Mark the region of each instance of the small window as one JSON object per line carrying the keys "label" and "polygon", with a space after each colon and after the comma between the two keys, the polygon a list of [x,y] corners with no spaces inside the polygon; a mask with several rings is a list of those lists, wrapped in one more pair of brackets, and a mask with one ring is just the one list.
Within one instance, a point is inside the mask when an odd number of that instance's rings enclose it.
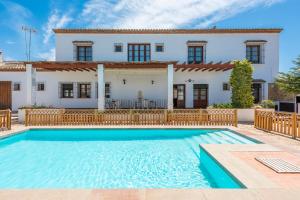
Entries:
{"label": "small window", "polygon": [[77,46],[77,61],[92,61],[92,46]]}
{"label": "small window", "polygon": [[229,91],[230,89],[230,84],[228,83],[223,83],[223,91]]}
{"label": "small window", "polygon": [[39,83],[37,83],[37,91],[45,91],[45,84],[41,82]]}
{"label": "small window", "polygon": [[79,83],[78,86],[78,98],[91,98],[91,84],[89,83]]}
{"label": "small window", "polygon": [[156,52],[164,52],[164,45],[162,44],[156,44],[156,48],[155,46]]}
{"label": "small window", "polygon": [[20,91],[21,89],[21,84],[19,83],[14,83],[13,86],[13,90],[16,91]]}
{"label": "small window", "polygon": [[122,52],[123,51],[123,47],[122,44],[115,44],[114,47],[114,52]]}
{"label": "small window", "polygon": [[188,46],[188,64],[199,64],[204,62],[204,51],[203,46]]}
{"label": "small window", "polygon": [[62,84],[61,87],[62,87],[61,92],[61,97],[64,98],[72,98],[74,97],[73,90],[73,83],[68,83],[66,84]]}
{"label": "small window", "polygon": [[128,61],[131,62],[149,62],[151,60],[150,55],[151,53],[150,44],[128,44]]}
{"label": "small window", "polygon": [[246,50],[246,56],[247,60],[254,64],[260,64],[262,60],[261,59],[261,46],[259,45],[247,45]]}

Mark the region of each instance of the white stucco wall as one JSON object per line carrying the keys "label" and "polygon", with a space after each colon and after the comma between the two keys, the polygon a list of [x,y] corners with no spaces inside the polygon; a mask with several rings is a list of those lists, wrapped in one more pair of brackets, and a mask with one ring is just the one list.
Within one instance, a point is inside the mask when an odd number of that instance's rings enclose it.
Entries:
{"label": "white stucco wall", "polygon": [[[264,64],[258,64],[254,65],[255,70],[254,75],[254,79],[263,79],[269,82],[273,82],[274,78],[278,72],[279,68],[279,34],[275,33],[252,33],[210,34],[66,34],[56,34],[56,61],[72,61],[74,57],[73,45],[73,41],[93,41],[93,61],[127,61],[127,47],[128,43],[151,43],[151,60],[160,61],[178,61],[183,62],[187,61],[187,41],[198,41],[202,40],[207,41],[206,48],[206,62],[214,61],[215,62],[237,60],[245,59],[246,55],[246,45],[244,42],[247,40],[265,40],[267,41],[264,46],[265,58]],[[114,52],[114,43],[123,43],[123,52]],[[155,43],[164,43],[164,52],[155,52]]]}

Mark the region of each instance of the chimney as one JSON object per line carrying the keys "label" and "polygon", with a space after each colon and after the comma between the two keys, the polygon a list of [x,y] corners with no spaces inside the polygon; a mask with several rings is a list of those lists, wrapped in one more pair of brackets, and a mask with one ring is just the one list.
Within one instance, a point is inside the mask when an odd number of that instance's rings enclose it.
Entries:
{"label": "chimney", "polygon": [[0,63],[4,62],[3,61],[3,53],[0,49]]}

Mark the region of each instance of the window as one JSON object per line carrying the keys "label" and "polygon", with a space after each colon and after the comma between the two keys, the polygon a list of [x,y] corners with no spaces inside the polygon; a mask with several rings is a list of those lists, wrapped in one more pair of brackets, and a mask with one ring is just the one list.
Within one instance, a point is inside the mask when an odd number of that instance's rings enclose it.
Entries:
{"label": "window", "polygon": [[79,83],[78,86],[78,98],[91,98],[91,84],[89,83]]}
{"label": "window", "polygon": [[105,98],[110,98],[111,94],[110,85],[109,83],[105,83]]}
{"label": "window", "polygon": [[128,61],[131,62],[146,62],[150,61],[150,44],[128,44]]}
{"label": "window", "polygon": [[223,83],[223,91],[229,91],[230,89],[230,84],[228,83]]}
{"label": "window", "polygon": [[90,46],[77,46],[77,61],[92,61],[92,47]]}
{"label": "window", "polygon": [[41,82],[39,83],[37,83],[37,91],[45,91],[45,84]]}
{"label": "window", "polygon": [[61,97],[64,98],[72,98],[74,97],[73,90],[73,83],[64,83],[66,84],[62,84],[61,87]]}
{"label": "window", "polygon": [[122,52],[123,50],[122,46],[123,48],[122,44],[115,44],[114,47],[114,52]]}
{"label": "window", "polygon": [[193,63],[198,64],[203,63],[203,46],[188,46],[188,64],[192,64]]}
{"label": "window", "polygon": [[155,48],[156,50],[156,52],[164,52],[164,44],[156,44]]}
{"label": "window", "polygon": [[21,84],[19,83],[14,83],[13,86],[13,91],[20,91],[21,89]]}
{"label": "window", "polygon": [[246,50],[246,57],[250,62],[254,64],[258,64],[261,63],[260,53],[261,49],[260,50],[260,45],[247,45]]}

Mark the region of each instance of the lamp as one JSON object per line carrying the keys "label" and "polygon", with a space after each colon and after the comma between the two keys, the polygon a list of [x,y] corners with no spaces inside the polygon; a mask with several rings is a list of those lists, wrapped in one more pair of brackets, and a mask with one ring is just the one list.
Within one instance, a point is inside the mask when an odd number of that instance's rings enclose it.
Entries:
{"label": "lamp", "polygon": [[190,83],[195,81],[191,79],[189,79],[184,82],[189,82]]}

